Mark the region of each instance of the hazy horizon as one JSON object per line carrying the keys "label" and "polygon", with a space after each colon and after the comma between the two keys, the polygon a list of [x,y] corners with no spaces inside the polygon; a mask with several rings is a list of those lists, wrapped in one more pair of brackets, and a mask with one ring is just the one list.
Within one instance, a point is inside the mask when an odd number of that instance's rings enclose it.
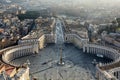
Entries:
{"label": "hazy horizon", "polygon": [[[94,21],[98,20],[98,22],[108,22],[114,18],[116,17],[120,17],[119,13],[120,11],[120,0],[73,0],[75,1],[71,0],[10,0],[12,4],[13,3],[17,3],[19,5],[24,7],[28,10],[35,10],[40,11],[42,9],[48,9],[57,14],[63,14],[72,16],[76,16],[84,19],[85,20],[94,20]],[[9,0],[3,0],[4,1],[8,1],[9,3]],[[0,0],[1,2],[2,0]]]}

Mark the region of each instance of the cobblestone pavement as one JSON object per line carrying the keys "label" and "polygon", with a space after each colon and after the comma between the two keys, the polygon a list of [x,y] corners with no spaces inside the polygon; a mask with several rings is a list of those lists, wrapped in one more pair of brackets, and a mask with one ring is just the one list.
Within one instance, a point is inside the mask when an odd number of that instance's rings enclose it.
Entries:
{"label": "cobblestone pavement", "polygon": [[63,55],[63,59],[65,64],[63,66],[61,65],[57,66],[59,65],[57,64],[59,60],[59,54],[58,54],[56,46],[53,44],[48,44],[50,45],[46,45],[48,46],[42,50],[40,50],[39,54],[35,55],[28,56],[14,60],[14,62],[22,64],[26,62],[28,60],[29,60],[31,64],[29,65],[30,69],[30,72],[31,76],[38,78],[38,80],[95,80],[95,67],[92,63],[93,59],[95,59],[99,62],[106,63],[104,62],[109,61],[108,59],[98,58],[97,56],[81,52],[83,51],[77,48],[73,45],[72,44],[68,44],[64,46]]}

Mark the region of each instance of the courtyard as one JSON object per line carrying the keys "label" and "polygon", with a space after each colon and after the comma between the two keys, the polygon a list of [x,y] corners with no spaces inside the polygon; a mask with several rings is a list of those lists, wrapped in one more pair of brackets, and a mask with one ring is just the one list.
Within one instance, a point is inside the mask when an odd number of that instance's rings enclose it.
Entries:
{"label": "courtyard", "polygon": [[62,52],[64,65],[58,65],[60,53],[58,53],[58,50],[55,44],[48,44],[44,49],[40,50],[38,54],[35,54],[28,56],[20,58],[14,60],[14,62],[18,64],[22,64],[26,63],[26,61],[30,60],[30,66],[29,64],[30,69],[30,73],[31,77],[34,77],[38,79],[39,80],[95,80],[95,73],[96,67],[92,63],[92,62],[95,58],[97,62],[106,63],[111,61],[110,59],[106,58],[101,58],[91,54],[83,53],[81,49],[76,48],[73,44],[66,44],[63,46],[63,50]]}

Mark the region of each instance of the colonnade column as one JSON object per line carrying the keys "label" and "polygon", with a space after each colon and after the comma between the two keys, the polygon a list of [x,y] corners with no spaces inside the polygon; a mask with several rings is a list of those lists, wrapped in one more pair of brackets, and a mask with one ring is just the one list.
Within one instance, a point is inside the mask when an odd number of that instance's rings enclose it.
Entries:
{"label": "colonnade column", "polygon": [[89,53],[89,46],[87,44],[87,53]]}
{"label": "colonnade column", "polygon": [[85,52],[85,45],[83,45],[83,52]]}

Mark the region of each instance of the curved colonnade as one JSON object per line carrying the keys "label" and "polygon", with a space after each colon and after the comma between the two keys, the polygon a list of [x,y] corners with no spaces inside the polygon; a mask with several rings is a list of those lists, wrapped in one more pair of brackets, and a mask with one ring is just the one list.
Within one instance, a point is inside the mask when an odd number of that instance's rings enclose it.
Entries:
{"label": "curved colonnade", "polygon": [[[93,54],[98,54],[103,55],[113,60],[113,62],[99,65],[97,67],[96,74],[96,78],[97,76],[98,80],[118,80],[116,79],[120,80],[120,76],[119,78],[120,73],[120,69],[116,68],[120,66],[120,53],[114,49],[103,46],[101,46],[93,44],[87,44],[88,40],[89,39],[84,39],[79,36],[76,34],[66,34],[64,35],[65,43],[72,43],[77,47],[80,49],[83,49],[83,52],[85,52]],[[18,67],[22,65],[20,64],[12,63],[12,59],[13,60],[17,58],[33,54],[35,53],[39,53],[39,49],[41,49],[45,47],[47,43],[55,43],[55,39],[54,36],[56,35],[52,34],[46,34],[42,35],[39,39],[35,39],[23,40],[19,41],[19,45],[7,48],[0,51],[1,55],[2,53],[2,58],[5,63]]]}
{"label": "curved colonnade", "polygon": [[21,40],[19,41],[17,46],[13,46],[8,48],[6,48],[2,50],[0,50],[0,54],[3,56],[1,56],[4,63],[17,67],[19,67],[23,65],[24,64],[20,64],[13,62],[13,60],[18,58],[34,54],[39,53],[39,49],[40,49],[44,48],[46,44],[44,43],[54,43],[54,39],[53,35],[48,34],[44,35],[43,35],[38,39],[33,38],[35,39],[27,39]]}
{"label": "curved colonnade", "polygon": [[99,64],[95,67],[97,67],[96,74],[96,78],[97,76],[98,80],[120,80],[120,67],[119,69],[120,65],[120,54],[117,50],[103,46],[92,44],[85,44],[83,47],[83,52],[94,54],[102,55],[109,58],[113,60],[114,61],[110,63],[100,64]]}
{"label": "curved colonnade", "polygon": [[8,48],[1,53],[5,53],[3,54],[2,55],[2,60],[7,64],[17,67],[22,66],[22,64],[18,64],[11,61],[13,60],[21,57],[30,55],[34,53],[38,53],[38,47],[37,49],[38,45],[37,43],[35,44],[23,44],[15,46]]}
{"label": "curved colonnade", "polygon": [[95,54],[102,55],[109,58],[113,60],[113,62],[109,63],[101,64],[96,66],[96,78],[99,80],[120,80],[120,67],[119,69],[120,65],[120,53],[116,50],[115,49],[104,46],[97,45],[93,44],[88,44],[87,42],[89,41],[86,39],[79,38],[81,37],[76,34],[67,34],[66,33],[65,38],[66,43],[72,43],[77,47],[80,49],[82,48],[84,50],[82,51],[86,53]]}

